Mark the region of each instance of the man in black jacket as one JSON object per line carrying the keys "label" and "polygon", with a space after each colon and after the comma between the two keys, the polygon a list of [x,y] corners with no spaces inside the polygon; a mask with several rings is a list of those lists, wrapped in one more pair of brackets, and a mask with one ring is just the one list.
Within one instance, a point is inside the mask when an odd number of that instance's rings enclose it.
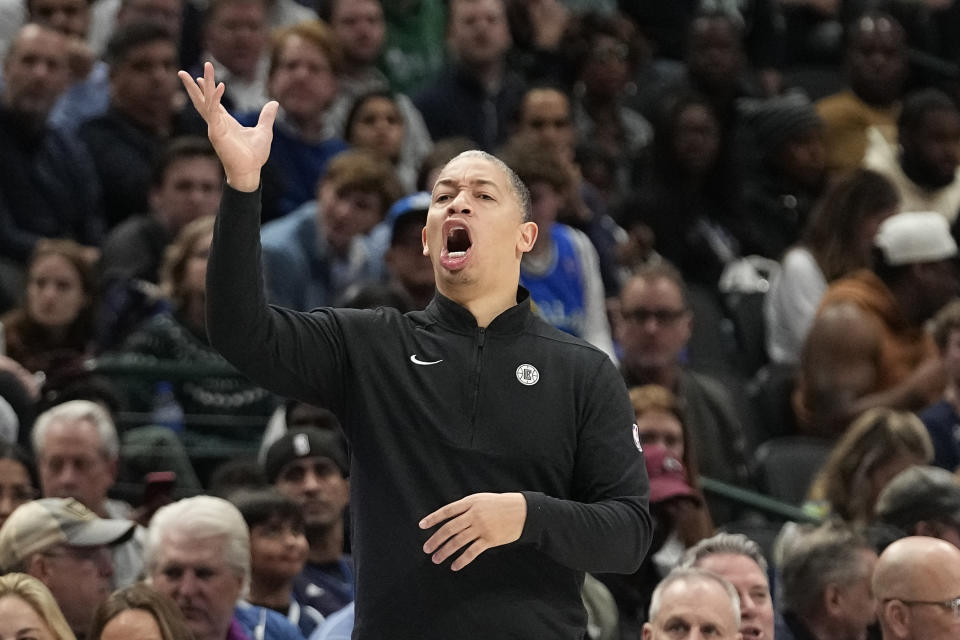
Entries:
{"label": "man in black jacket", "polygon": [[216,87],[210,65],[197,82],[180,72],[193,102],[208,124],[210,138],[224,165],[227,184],[208,267],[208,327],[212,344],[243,372],[278,393],[332,409],[340,418],[351,446],[350,478],[357,585],[355,638],[584,638],[586,617],[579,596],[584,571],[635,572],[651,540],[646,481],[633,412],[618,372],[604,353],[543,323],[531,312],[528,294],[518,286],[521,257],[536,241],[537,226],[529,220],[529,196],[524,185],[496,157],[469,151],[448,163],[438,179],[422,237],[425,253],[433,262],[438,294],[425,311],[322,309],[307,313],[266,306],[261,285],[258,227],[260,169],[268,157],[276,102],[266,105],[256,127],[243,128],[218,105],[223,86]]}

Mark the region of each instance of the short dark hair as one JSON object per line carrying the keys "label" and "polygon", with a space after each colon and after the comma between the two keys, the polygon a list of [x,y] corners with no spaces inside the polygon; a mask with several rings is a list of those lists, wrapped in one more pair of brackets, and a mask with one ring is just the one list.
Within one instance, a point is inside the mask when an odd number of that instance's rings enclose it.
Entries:
{"label": "short dark hair", "polygon": [[123,63],[134,49],[158,41],[168,42],[176,48],[176,39],[167,28],[157,22],[147,21],[143,21],[130,24],[117,30],[109,40],[103,59],[112,67]]}
{"label": "short dark hair", "polygon": [[348,112],[343,129],[343,136],[347,142],[352,142],[352,129],[359,114],[361,107],[370,100],[376,98],[382,98],[388,100],[394,104],[402,117],[396,95],[391,91],[387,89],[379,89],[363,93],[354,99]]}
{"label": "short dark hair", "polygon": [[178,136],[170,140],[156,156],[152,167],[151,186],[158,187],[164,182],[168,169],[175,163],[184,159],[199,157],[206,157],[211,159],[221,166],[215,151],[207,138],[199,136]]}
{"label": "short dark hair", "polygon": [[927,88],[910,94],[904,99],[902,108],[897,125],[900,136],[905,132],[916,132],[923,124],[928,114],[939,111],[958,112],[957,104],[945,93],[937,89]]}
{"label": "short dark hair", "polygon": [[[687,285],[680,271],[673,265],[664,259],[663,261],[643,266],[628,278],[627,282],[634,280],[641,280],[648,282],[664,279],[670,282],[679,290],[684,308],[689,308],[689,293]],[[626,288],[626,282],[625,285],[622,290]]]}
{"label": "short dark hair", "polygon": [[246,490],[241,490],[232,494],[229,499],[237,508],[243,517],[247,525],[251,530],[256,526],[266,523],[275,518],[301,529],[305,526],[303,514],[299,505],[292,499],[279,493],[274,489],[263,489],[254,491]]}
{"label": "short dark hair", "polygon": [[22,465],[26,471],[32,487],[35,490],[39,489],[39,481],[36,467],[33,460],[30,456],[22,447],[15,443],[0,441],[0,460],[12,460]]}

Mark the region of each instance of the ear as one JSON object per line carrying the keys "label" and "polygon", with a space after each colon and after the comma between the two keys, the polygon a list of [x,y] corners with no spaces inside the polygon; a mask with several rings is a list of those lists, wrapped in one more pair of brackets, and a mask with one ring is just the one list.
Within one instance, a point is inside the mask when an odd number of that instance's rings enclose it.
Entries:
{"label": "ear", "polygon": [[114,483],[118,477],[119,461],[119,457],[115,457],[112,459],[107,461],[108,463],[108,472]]}
{"label": "ear", "polygon": [[887,624],[893,633],[895,637],[902,638],[910,637],[910,615],[909,608],[901,602],[897,600],[891,600],[881,605],[880,616]]}
{"label": "ear", "polygon": [[421,235],[422,245],[423,249],[422,252],[424,256],[429,256],[430,254],[428,245],[427,240],[427,230],[425,225],[421,231]]}
{"label": "ear", "polygon": [[525,222],[520,225],[520,236],[519,236],[517,248],[520,253],[525,253],[531,251],[537,239],[539,231],[537,224],[533,222]]}
{"label": "ear", "polygon": [[652,626],[650,622],[645,622],[642,628],[642,640],[651,640],[653,634],[653,630]]}
{"label": "ear", "polygon": [[30,558],[27,564],[26,571],[28,574],[36,578],[42,582],[46,583],[50,570],[50,566],[47,560],[47,558],[40,553],[34,553]]}
{"label": "ear", "polygon": [[826,612],[832,617],[842,617],[843,611],[842,603],[843,599],[843,594],[838,585],[831,583],[825,587],[822,597],[822,604]]}

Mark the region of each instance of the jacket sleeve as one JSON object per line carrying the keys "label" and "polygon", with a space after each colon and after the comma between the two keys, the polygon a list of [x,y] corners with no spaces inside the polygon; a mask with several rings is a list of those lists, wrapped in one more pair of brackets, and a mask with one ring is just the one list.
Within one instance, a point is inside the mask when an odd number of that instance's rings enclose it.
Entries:
{"label": "jacket sleeve", "polygon": [[342,374],[346,357],[339,321],[333,310],[323,309],[307,313],[267,305],[264,292],[259,229],[260,192],[241,193],[226,186],[216,223],[207,272],[207,329],[211,345],[239,370],[257,384],[277,394],[328,408],[337,413],[343,396]]}
{"label": "jacket sleeve", "polygon": [[589,378],[590,384],[581,392],[585,395],[576,457],[572,500],[559,499],[537,492],[523,492],[527,502],[527,517],[520,541],[529,543],[559,563],[579,571],[596,572],[633,573],[638,569],[651,543],[653,525],[648,506],[649,487],[642,452],[633,435],[635,419],[622,379],[609,359],[604,357],[599,369]]}

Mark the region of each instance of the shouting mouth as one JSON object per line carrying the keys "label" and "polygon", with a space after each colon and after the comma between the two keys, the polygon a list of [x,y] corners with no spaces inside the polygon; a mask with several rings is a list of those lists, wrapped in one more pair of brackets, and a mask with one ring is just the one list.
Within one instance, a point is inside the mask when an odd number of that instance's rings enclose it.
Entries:
{"label": "shouting mouth", "polygon": [[463,221],[456,219],[448,219],[443,225],[442,230],[444,241],[444,245],[440,255],[441,265],[450,270],[458,270],[463,268],[470,256],[472,245],[472,240],[469,229]]}

